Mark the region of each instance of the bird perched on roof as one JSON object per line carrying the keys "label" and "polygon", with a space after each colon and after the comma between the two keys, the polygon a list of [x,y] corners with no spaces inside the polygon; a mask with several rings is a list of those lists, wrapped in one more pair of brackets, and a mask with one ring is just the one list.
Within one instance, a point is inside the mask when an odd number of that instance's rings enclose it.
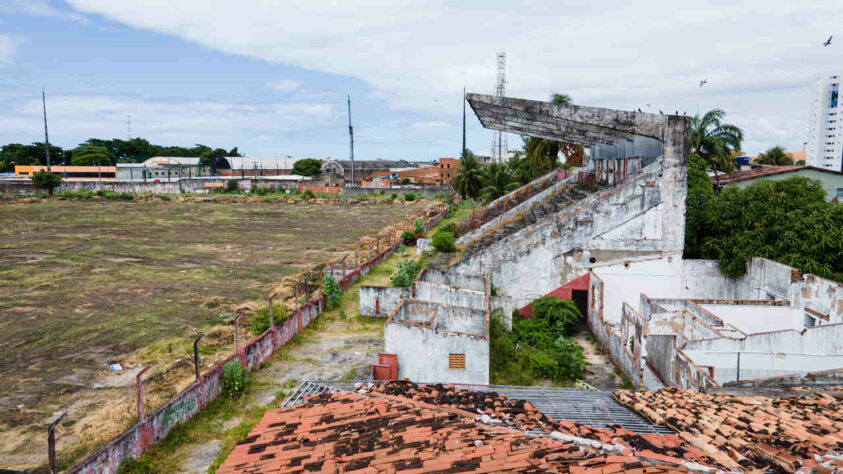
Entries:
{"label": "bird perched on roof", "polygon": [[829,36],[828,40],[826,40],[823,44],[824,48],[825,47],[829,46],[832,42],[832,36]]}
{"label": "bird perched on roof", "polygon": [[659,113],[662,115],[664,115],[662,110],[660,108]]}
{"label": "bird perched on roof", "polygon": [[700,88],[704,86],[704,85],[708,83],[707,78],[700,81],[699,86]]}
{"label": "bird perched on roof", "polygon": [[678,115],[678,110],[676,110],[674,114],[674,115]]}
{"label": "bird perched on roof", "polygon": [[638,108],[637,110],[639,113],[643,113],[641,109],[642,108]]}

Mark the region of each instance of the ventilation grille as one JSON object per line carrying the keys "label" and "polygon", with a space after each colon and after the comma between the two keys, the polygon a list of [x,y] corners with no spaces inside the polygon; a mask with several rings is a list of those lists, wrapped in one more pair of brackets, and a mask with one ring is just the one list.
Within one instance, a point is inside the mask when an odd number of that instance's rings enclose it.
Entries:
{"label": "ventilation grille", "polygon": [[465,354],[449,354],[449,369],[465,370]]}

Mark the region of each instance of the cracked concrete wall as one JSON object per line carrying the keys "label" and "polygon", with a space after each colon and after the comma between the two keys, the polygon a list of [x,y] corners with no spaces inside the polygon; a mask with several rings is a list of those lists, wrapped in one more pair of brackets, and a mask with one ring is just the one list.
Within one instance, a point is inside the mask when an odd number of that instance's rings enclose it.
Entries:
{"label": "cracked concrete wall", "polygon": [[485,311],[486,307],[486,297],[484,292],[449,286],[442,283],[434,283],[422,281],[415,281],[415,298],[419,300],[435,302],[444,304],[471,308]]}
{"label": "cracked concrete wall", "polygon": [[382,287],[374,286],[361,286],[359,289],[359,311],[361,316],[374,317],[388,317],[398,306],[401,301],[411,297],[411,288]]}

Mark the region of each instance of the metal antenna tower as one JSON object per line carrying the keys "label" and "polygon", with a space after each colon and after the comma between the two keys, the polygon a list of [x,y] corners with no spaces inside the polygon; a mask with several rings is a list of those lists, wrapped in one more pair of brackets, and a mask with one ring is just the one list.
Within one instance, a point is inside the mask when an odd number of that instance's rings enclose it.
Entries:
{"label": "metal antenna tower", "polygon": [[[491,156],[493,162],[502,162],[507,151],[508,147],[507,138],[504,132],[498,131],[493,132]],[[506,79],[505,75],[506,53],[501,51],[497,55],[496,96],[502,98],[505,94],[505,89]]]}
{"label": "metal antenna tower", "polygon": [[348,96],[348,111],[349,123],[350,147],[351,172],[351,178],[352,186],[354,186],[354,153],[353,130],[351,116],[350,94]]}
{"label": "metal antenna tower", "polygon": [[42,86],[42,98],[43,114],[44,124],[45,138],[46,160],[47,172],[51,172],[50,146],[49,143],[47,121],[46,109],[45,92]]}
{"label": "metal antenna tower", "polygon": [[132,140],[131,119],[131,114],[127,114],[127,140],[130,141]]}

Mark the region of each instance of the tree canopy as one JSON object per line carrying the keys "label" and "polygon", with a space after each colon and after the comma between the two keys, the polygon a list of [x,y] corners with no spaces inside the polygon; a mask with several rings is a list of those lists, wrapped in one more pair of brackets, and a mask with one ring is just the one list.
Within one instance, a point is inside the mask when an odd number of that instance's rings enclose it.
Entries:
{"label": "tree canopy", "polygon": [[717,196],[703,180],[698,163],[689,167],[686,209],[686,256],[717,259],[724,274],[735,277],[746,274],[749,259],[754,256],[771,259],[829,279],[843,282],[843,206],[825,200],[825,193],[819,181],[801,177],[794,177],[782,180],[760,180],[745,187],[727,186]]}
{"label": "tree canopy", "polygon": [[88,144],[86,144],[71,150],[71,165],[76,166],[105,166],[114,165],[106,147]]}
{"label": "tree canopy", "polygon": [[453,180],[453,186],[455,191],[464,199],[471,198],[473,199],[479,197],[482,186],[482,182],[481,178],[482,172],[480,164],[475,157],[471,150],[466,149],[463,154],[460,160],[460,168]]}
{"label": "tree canopy", "polygon": [[756,161],[756,163],[761,164],[781,166],[784,165],[792,165],[794,160],[787,154],[781,146],[775,146],[760,155]]}
{"label": "tree canopy", "polygon": [[689,134],[689,143],[690,151],[700,156],[707,164],[709,168],[725,172],[731,172],[734,166],[733,151],[740,151],[743,138],[743,132],[739,127],[722,122],[726,114],[722,109],[714,109],[709,111],[702,117],[698,115],[691,118]]}
{"label": "tree canopy", "polygon": [[295,175],[308,176],[315,176],[321,174],[321,160],[311,158],[299,159],[294,164],[291,173]]}
{"label": "tree canopy", "polygon": [[39,189],[43,189],[47,190],[48,194],[52,194],[55,188],[60,184],[61,180],[60,176],[45,170],[41,170],[34,173],[31,179],[34,186]]}

